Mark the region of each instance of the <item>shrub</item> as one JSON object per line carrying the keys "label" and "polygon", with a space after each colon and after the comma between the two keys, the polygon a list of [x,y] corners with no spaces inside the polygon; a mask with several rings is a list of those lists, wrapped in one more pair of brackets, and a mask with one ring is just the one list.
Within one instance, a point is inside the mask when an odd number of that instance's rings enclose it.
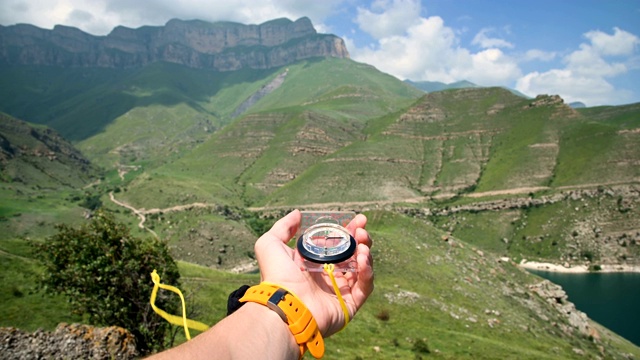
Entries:
{"label": "shrub", "polygon": [[377,318],[382,321],[388,321],[390,318],[390,314],[388,310],[386,309],[382,309],[376,314],[376,318]]}
{"label": "shrub", "polygon": [[431,352],[425,339],[419,339],[415,341],[415,342],[412,349],[416,354],[430,354]]}
{"label": "shrub", "polygon": [[83,201],[79,204],[80,206],[85,208],[89,210],[96,210],[102,206],[102,202],[100,198],[101,196],[98,194],[87,194]]}
{"label": "shrub", "polygon": [[[115,222],[112,216],[99,210],[88,223],[76,228],[65,225],[57,225],[58,233],[50,237],[43,243],[32,243],[36,256],[43,264],[45,269],[39,283],[48,292],[62,294],[68,298],[73,312],[87,316],[90,323],[101,326],[114,325],[128,329],[136,337],[136,346],[142,354],[163,349],[165,336],[170,325],[152,311],[149,301],[153,284],[150,277],[151,272],[156,268],[164,283],[178,286],[179,275],[178,269],[168,250],[167,244],[157,239],[138,239],[131,236],[126,225]],[[159,292],[156,303],[159,307],[171,313],[177,313],[178,298]]]}
{"label": "shrub", "polygon": [[595,256],[594,252],[590,250],[584,250],[580,252],[581,257],[582,257],[586,259],[590,262],[591,262],[594,260]]}

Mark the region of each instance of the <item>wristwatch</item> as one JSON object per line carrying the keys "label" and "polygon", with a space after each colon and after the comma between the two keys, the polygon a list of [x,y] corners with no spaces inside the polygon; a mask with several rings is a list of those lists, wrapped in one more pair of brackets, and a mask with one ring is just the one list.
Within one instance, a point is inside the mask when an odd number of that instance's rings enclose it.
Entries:
{"label": "wristwatch", "polygon": [[301,358],[307,349],[308,349],[312,356],[318,359],[322,357],[324,353],[324,341],[320,332],[317,324],[311,312],[307,308],[302,301],[293,294],[277,285],[263,282],[261,284],[250,287],[245,293],[239,302],[254,302],[265,306],[277,313],[280,317],[288,326],[300,348],[300,356]]}

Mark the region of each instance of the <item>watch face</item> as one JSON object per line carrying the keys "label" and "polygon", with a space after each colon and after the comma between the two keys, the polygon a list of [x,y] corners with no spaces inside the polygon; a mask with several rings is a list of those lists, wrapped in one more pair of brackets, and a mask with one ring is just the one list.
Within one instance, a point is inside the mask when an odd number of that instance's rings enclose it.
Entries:
{"label": "watch face", "polygon": [[350,235],[346,229],[339,225],[328,223],[320,223],[310,227],[298,238],[297,248],[303,258],[316,263],[338,263],[347,260],[354,254],[356,247],[355,239]]}

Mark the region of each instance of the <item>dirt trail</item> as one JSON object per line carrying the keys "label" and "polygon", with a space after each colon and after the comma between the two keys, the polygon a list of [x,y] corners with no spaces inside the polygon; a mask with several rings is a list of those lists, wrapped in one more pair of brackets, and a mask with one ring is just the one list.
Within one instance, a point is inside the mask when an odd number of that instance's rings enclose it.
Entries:
{"label": "dirt trail", "polygon": [[33,259],[27,258],[22,256],[13,254],[8,252],[1,249],[0,250],[0,255],[12,258],[14,258],[29,262],[33,262],[35,260]]}
{"label": "dirt trail", "polygon": [[[368,201],[316,203],[293,205],[280,205],[272,206],[250,207],[246,210],[255,211],[283,210],[296,208],[301,209],[328,210],[342,208],[354,208],[377,207],[399,203],[420,203],[438,197],[422,196],[403,199]],[[466,194],[461,196],[472,198],[476,198],[505,195],[513,195],[533,193],[546,190],[574,190],[604,186],[627,185],[638,184],[635,182],[607,182],[609,183],[587,184],[557,187],[553,188],[544,186],[515,188]],[[154,231],[144,226],[146,219],[146,215],[167,212],[188,210],[194,208],[204,208],[218,206],[213,204],[198,202],[189,204],[179,205],[167,208],[137,209],[130,205],[115,199],[112,191],[109,194],[111,201],[118,205],[126,208],[130,210],[140,218],[139,227],[147,230],[157,236]]]}
{"label": "dirt trail", "polygon": [[197,203],[186,204],[182,205],[177,205],[172,207],[160,209],[161,208],[146,209],[142,208],[138,209],[126,203],[120,201],[115,198],[113,192],[110,192],[109,195],[111,201],[117,205],[124,207],[132,211],[140,220],[138,227],[142,229],[145,229],[150,232],[156,237],[158,237],[156,233],[151,229],[146,227],[144,224],[146,221],[146,215],[153,214],[168,212],[179,211],[183,211],[188,210],[194,208],[202,208],[218,206],[215,204],[210,204],[197,202]]}
{"label": "dirt trail", "polygon": [[281,205],[275,206],[253,207],[246,208],[251,211],[256,211],[277,210],[298,208],[322,210],[330,209],[359,207],[372,206],[379,206],[388,205],[396,203],[418,203],[429,199],[429,197],[415,197],[413,198],[403,199],[371,201],[349,202],[339,202],[317,203],[298,205]]}
{"label": "dirt trail", "polygon": [[534,193],[539,191],[552,189],[549,187],[542,186],[538,187],[528,187],[516,188],[501,190],[489,191],[476,193],[464,194],[465,197],[473,198],[477,198],[490,196],[507,195]]}
{"label": "dirt trail", "polygon": [[158,235],[151,229],[147,228],[144,224],[146,220],[145,214],[141,211],[126,203],[118,201],[113,194],[113,192],[110,192],[109,195],[111,201],[116,204],[122,207],[124,207],[130,210],[140,218],[140,221],[138,225],[139,228],[144,229],[148,231],[153,234],[158,239]]}
{"label": "dirt trail", "polygon": [[637,184],[634,182],[606,182],[604,183],[597,183],[552,187],[543,186],[533,187],[526,187],[492,191],[473,193],[463,195],[464,197],[475,198],[502,195],[512,195],[533,193],[545,190],[576,190],[592,188],[596,188],[600,186],[607,186],[628,185]]}
{"label": "dirt trail", "polygon": [[125,181],[125,177],[124,177],[127,173],[131,171],[136,171],[138,170],[142,167],[138,165],[123,165],[119,163],[116,164],[116,165],[118,173],[119,176],[122,181]]}

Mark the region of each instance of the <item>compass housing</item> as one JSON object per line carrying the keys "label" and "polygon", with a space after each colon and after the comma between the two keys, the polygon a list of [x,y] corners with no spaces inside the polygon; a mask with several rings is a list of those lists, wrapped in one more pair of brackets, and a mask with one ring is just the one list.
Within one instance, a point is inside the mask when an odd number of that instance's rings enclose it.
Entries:
{"label": "compass housing", "polygon": [[345,228],[339,225],[331,223],[318,223],[306,229],[298,239],[296,247],[303,261],[303,269],[309,271],[322,271],[324,264],[330,263],[335,264],[335,272],[356,272],[355,254],[357,245],[356,241]]}

